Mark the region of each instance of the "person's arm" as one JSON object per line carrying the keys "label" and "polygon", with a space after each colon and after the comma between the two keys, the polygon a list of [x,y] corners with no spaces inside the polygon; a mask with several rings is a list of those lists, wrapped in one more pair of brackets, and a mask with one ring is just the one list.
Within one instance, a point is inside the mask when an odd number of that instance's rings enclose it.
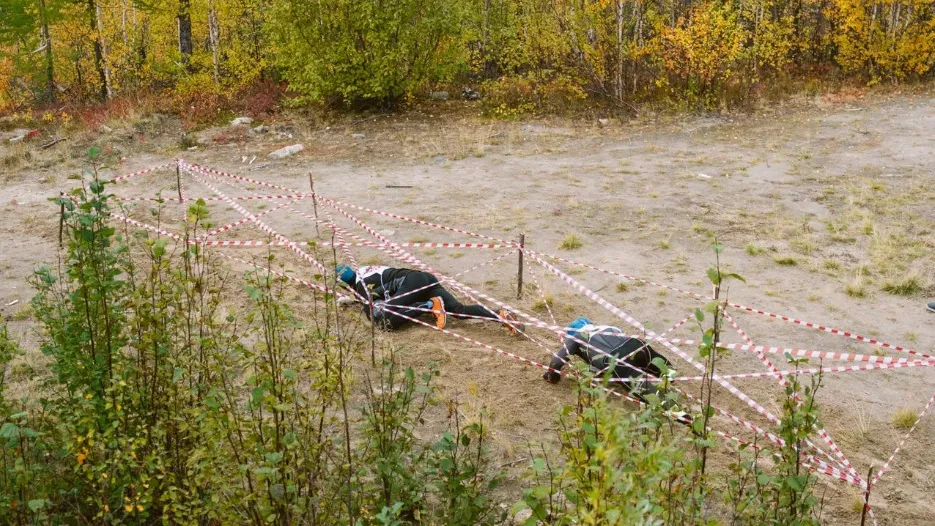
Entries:
{"label": "person's arm", "polygon": [[554,384],[559,382],[561,378],[560,372],[570,356],[578,354],[580,344],[570,338],[566,338],[562,348],[559,352],[553,355],[549,367],[551,368],[544,373],[543,378],[547,381]]}

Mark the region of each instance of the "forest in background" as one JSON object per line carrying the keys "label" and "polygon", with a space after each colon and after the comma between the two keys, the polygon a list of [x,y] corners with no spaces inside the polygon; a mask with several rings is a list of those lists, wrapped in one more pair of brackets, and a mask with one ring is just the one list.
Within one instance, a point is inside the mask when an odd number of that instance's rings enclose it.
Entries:
{"label": "forest in background", "polygon": [[0,5],[0,112],[80,105],[132,95],[155,95],[160,104],[196,114],[236,104],[237,108],[260,113],[279,103],[284,94],[289,104],[322,103],[344,107],[394,106],[434,89],[454,89],[467,84],[481,92],[488,114],[506,117],[530,111],[562,111],[582,101],[597,102],[624,110],[645,102],[662,103],[681,109],[715,109],[736,106],[793,85],[811,91],[824,79],[845,79],[865,83],[895,83],[931,79],[935,70],[935,0],[663,0],[641,1],[605,0],[298,0],[4,0]]}

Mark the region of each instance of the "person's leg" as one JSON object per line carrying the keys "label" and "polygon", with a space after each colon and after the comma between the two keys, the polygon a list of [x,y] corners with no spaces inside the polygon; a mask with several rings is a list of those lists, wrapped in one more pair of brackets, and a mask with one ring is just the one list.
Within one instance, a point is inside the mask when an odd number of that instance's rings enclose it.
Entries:
{"label": "person's leg", "polygon": [[478,317],[496,320],[501,320],[498,314],[479,305],[464,305],[455,297],[440,285],[431,288],[431,296],[436,296],[441,297],[444,302],[446,312],[457,318]]}

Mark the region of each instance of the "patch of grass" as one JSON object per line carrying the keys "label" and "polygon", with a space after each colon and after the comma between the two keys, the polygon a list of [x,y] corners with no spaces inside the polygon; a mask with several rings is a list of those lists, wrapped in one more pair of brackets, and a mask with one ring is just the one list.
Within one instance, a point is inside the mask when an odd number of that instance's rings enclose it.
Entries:
{"label": "patch of grass", "polygon": [[856,298],[862,298],[866,296],[866,289],[863,284],[862,280],[858,278],[854,282],[850,283],[845,286],[845,292],[848,296]]}
{"label": "patch of grass", "polygon": [[452,252],[450,255],[450,257],[454,259],[458,259],[464,256],[464,253],[462,252]]}
{"label": "patch of grass", "polygon": [[418,237],[414,237],[409,240],[410,243],[425,243],[429,242],[429,239],[425,238],[426,237],[416,236]]}
{"label": "patch of grass", "polygon": [[67,176],[66,179],[71,180],[80,180],[82,177],[83,176],[79,173],[75,173]]}
{"label": "patch of grass", "polygon": [[804,236],[792,240],[790,243],[791,248],[802,255],[811,255],[815,251],[817,247],[814,241],[809,237]]}
{"label": "patch of grass", "polygon": [[822,296],[815,294],[812,294],[808,295],[807,300],[810,302],[816,302],[820,300]]}
{"label": "patch of grass", "polygon": [[669,249],[670,247],[670,236],[666,238],[661,240],[660,239],[659,246],[661,249]]}
{"label": "patch of grass", "polygon": [[374,255],[375,256],[370,256],[362,261],[362,265],[377,265],[381,263],[382,263],[382,258],[381,260],[380,256]]}
{"label": "patch of grass", "polygon": [[835,271],[840,269],[840,264],[837,260],[829,258],[825,258],[822,262],[822,267],[827,270]]}
{"label": "patch of grass", "polygon": [[777,297],[779,296],[779,292],[774,290],[765,290],[764,293],[766,296],[773,297]]}
{"label": "patch of grass", "polygon": [[908,342],[916,342],[918,337],[917,333],[916,333],[912,331],[907,331],[904,336]]}
{"label": "patch of grass", "polygon": [[616,285],[616,288],[617,292],[623,293],[628,291],[629,290],[629,286],[626,282],[621,282]]}
{"label": "patch of grass", "polygon": [[904,277],[886,281],[881,288],[887,293],[900,296],[914,296],[919,294],[925,290],[918,276],[910,275]]}
{"label": "patch of grass", "polygon": [[903,408],[896,411],[893,416],[891,421],[892,425],[898,429],[908,430],[914,425],[918,417],[917,413],[911,409],[907,408]]}
{"label": "patch of grass", "polygon": [[31,318],[33,314],[33,310],[31,305],[27,303],[19,308],[17,311],[12,314],[11,319],[15,321],[23,321]]}
{"label": "patch of grass", "polygon": [[547,294],[542,297],[538,298],[533,304],[531,308],[535,311],[540,312],[545,312],[549,309],[553,307],[554,303],[554,298],[551,294]]}
{"label": "patch of grass", "polygon": [[576,250],[582,247],[583,245],[582,241],[574,234],[570,234],[563,238],[559,245],[559,249],[566,250]]}
{"label": "patch of grass", "polygon": [[748,243],[745,247],[746,253],[751,256],[756,256],[766,251],[761,247],[752,243]]}
{"label": "patch of grass", "polygon": [[776,264],[783,266],[794,266],[798,265],[798,260],[794,256],[784,255],[782,256],[775,256],[773,259]]}

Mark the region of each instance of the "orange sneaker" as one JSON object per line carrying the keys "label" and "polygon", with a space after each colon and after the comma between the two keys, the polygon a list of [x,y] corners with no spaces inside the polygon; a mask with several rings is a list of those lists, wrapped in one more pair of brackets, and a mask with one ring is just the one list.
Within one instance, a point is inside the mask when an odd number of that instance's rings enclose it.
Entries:
{"label": "orange sneaker", "polygon": [[440,329],[444,329],[446,325],[446,321],[447,315],[444,307],[444,303],[441,297],[434,297],[429,299],[432,305],[431,310],[436,320],[436,326]]}
{"label": "orange sneaker", "polygon": [[511,322],[515,322],[516,318],[509,312],[502,308],[498,313],[502,323],[509,331],[513,335],[517,335],[517,330],[515,326],[513,326]]}

